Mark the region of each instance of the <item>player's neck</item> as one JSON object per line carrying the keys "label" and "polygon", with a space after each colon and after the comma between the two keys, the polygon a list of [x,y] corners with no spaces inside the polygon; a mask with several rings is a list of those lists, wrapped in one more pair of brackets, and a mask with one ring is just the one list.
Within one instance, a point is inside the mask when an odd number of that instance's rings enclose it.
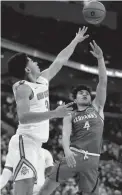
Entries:
{"label": "player's neck", "polygon": [[37,77],[35,76],[29,75],[25,77],[25,80],[29,82],[36,83],[37,79]]}
{"label": "player's neck", "polygon": [[78,111],[82,111],[86,109],[88,106],[89,105],[81,105],[83,106],[78,105]]}

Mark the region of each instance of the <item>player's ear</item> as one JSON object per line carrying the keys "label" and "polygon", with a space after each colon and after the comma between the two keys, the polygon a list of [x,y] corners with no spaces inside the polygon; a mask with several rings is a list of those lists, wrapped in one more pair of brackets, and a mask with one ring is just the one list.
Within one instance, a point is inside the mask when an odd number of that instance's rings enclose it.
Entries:
{"label": "player's ear", "polygon": [[25,71],[25,72],[29,74],[30,72],[31,74],[31,71],[28,66],[27,68],[26,66]]}
{"label": "player's ear", "polygon": [[77,102],[75,98],[74,103],[78,103]]}

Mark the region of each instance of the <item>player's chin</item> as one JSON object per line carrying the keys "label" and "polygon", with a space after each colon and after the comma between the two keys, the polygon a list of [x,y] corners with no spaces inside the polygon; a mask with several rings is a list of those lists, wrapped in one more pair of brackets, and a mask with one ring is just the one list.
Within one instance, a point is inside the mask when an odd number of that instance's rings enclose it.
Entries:
{"label": "player's chin", "polygon": [[37,72],[38,77],[39,76],[41,72],[40,71],[39,69]]}
{"label": "player's chin", "polygon": [[89,105],[89,101],[83,101],[80,103],[84,106],[85,106]]}

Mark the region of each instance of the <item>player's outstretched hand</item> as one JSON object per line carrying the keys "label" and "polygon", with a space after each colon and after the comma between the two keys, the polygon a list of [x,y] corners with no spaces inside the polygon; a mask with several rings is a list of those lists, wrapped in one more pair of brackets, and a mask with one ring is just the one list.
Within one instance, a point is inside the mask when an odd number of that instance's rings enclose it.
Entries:
{"label": "player's outstretched hand", "polygon": [[59,105],[56,109],[56,117],[58,118],[62,118],[66,116],[67,116],[72,113],[73,108],[71,107],[69,107],[75,103],[73,102],[66,104],[65,103],[60,106]]}
{"label": "player's outstretched hand", "polygon": [[95,41],[93,39],[93,43],[90,42],[90,45],[93,51],[91,51],[89,52],[93,54],[92,55],[98,59],[102,58],[103,57],[103,53],[101,48],[97,45]]}
{"label": "player's outstretched hand", "polygon": [[66,162],[67,162],[68,167],[73,168],[77,165],[76,164],[75,156],[77,156],[77,154],[73,152],[69,149],[68,150],[64,150]]}
{"label": "player's outstretched hand", "polygon": [[84,41],[87,37],[88,39],[89,35],[85,35],[85,34],[87,31],[88,27],[85,27],[85,25],[82,29],[82,31],[80,27],[78,33],[76,33],[76,35],[75,39],[77,42],[78,43]]}

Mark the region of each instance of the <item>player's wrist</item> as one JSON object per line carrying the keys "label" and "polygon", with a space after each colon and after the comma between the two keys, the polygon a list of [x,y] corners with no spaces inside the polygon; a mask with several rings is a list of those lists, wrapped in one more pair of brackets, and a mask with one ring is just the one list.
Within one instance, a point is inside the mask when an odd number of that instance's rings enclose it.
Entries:
{"label": "player's wrist", "polygon": [[71,151],[69,146],[64,146],[63,149],[64,147],[64,152],[65,154]]}
{"label": "player's wrist", "polygon": [[76,46],[79,42],[78,38],[76,37],[72,40],[71,44],[74,46]]}
{"label": "player's wrist", "polygon": [[57,115],[57,110],[56,109],[51,111],[50,110],[52,118],[55,118]]}
{"label": "player's wrist", "polygon": [[103,55],[99,56],[97,58],[98,62],[100,60],[104,60],[104,59]]}

